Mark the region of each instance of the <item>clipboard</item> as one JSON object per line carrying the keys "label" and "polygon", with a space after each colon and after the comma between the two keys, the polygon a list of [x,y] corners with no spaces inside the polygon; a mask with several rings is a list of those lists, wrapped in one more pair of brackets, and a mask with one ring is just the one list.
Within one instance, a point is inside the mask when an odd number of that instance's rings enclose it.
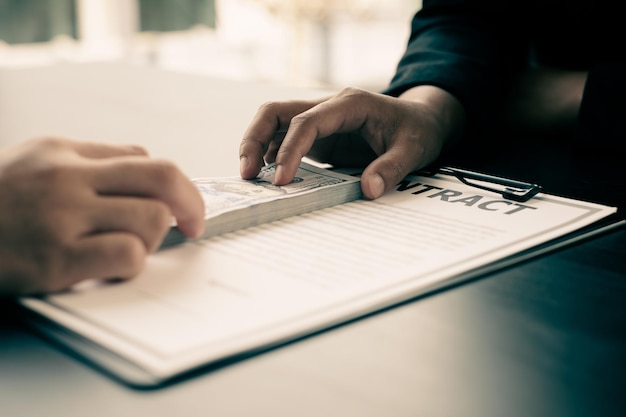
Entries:
{"label": "clipboard", "polygon": [[440,166],[417,171],[417,175],[426,176],[433,176],[438,174],[452,176],[456,178],[464,184],[473,187],[483,190],[500,194],[503,198],[519,202],[526,202],[542,191],[541,185],[496,176],[475,171],[471,171],[454,167],[446,166]]}
{"label": "clipboard", "polygon": [[[488,256],[492,261],[475,260],[471,253],[463,253],[457,265],[449,269],[448,259],[441,264],[445,271],[428,273],[425,281],[413,274],[385,284],[370,292],[351,295],[344,299],[333,300],[326,306],[311,307],[311,317],[301,314],[293,315],[294,322],[285,321],[285,316],[281,315],[279,321],[263,323],[256,333],[242,333],[253,338],[230,346],[226,349],[211,351],[211,342],[206,345],[208,352],[196,351],[197,356],[186,359],[171,354],[171,364],[145,363],[125,356],[127,352],[111,350],[82,333],[94,324],[91,319],[84,320],[81,315],[89,312],[91,303],[86,299],[78,302],[87,309],[66,315],[68,305],[26,300],[24,306],[31,309],[32,315],[25,315],[40,332],[63,346],[68,347],[92,364],[119,380],[135,387],[155,387],[167,385],[187,376],[263,352],[309,335],[317,333],[407,301],[422,297],[566,247],[625,226],[626,220],[619,217],[616,209],[585,202],[548,195],[540,196],[541,186],[450,167],[441,167],[435,170],[418,174],[443,188],[447,184],[462,184],[467,187],[484,190],[508,200],[527,205],[548,203],[549,199],[563,203],[572,209],[578,205],[596,213],[591,220],[568,227],[568,232],[562,231],[561,219],[556,220],[549,239],[541,237],[546,226],[531,225],[537,232],[518,231],[525,239],[532,238],[532,243],[524,244],[521,250],[512,246],[503,252],[494,246],[490,249],[476,249],[479,257]],[[186,257],[184,250],[194,248],[182,247],[178,253],[184,257],[175,267],[153,268],[151,272],[168,279],[167,270],[176,270],[190,262],[199,261],[201,265],[212,268],[196,256]],[[382,210],[398,208],[410,198],[410,193],[392,192]],[[435,216],[440,215],[432,207],[438,201],[422,194],[418,200],[410,200],[412,205],[420,206],[419,201],[431,206],[429,213]],[[221,243],[217,242],[195,254],[211,257]],[[490,212],[482,212],[483,222],[491,228]],[[269,269],[261,275],[269,280],[276,273]],[[507,236],[502,237],[512,245],[516,238]],[[361,213],[367,216],[373,204],[366,203],[368,208]],[[443,181],[438,174],[457,179]],[[454,207],[454,213],[460,213],[465,207]],[[281,295],[280,300],[289,300],[288,293]],[[505,201],[495,198],[496,202],[505,207]],[[498,250],[498,254],[492,255],[492,249]],[[341,234],[347,233],[348,229],[344,227]],[[454,254],[446,252],[446,258]],[[219,314],[223,319],[229,315]],[[561,210],[554,210],[560,216]]]}

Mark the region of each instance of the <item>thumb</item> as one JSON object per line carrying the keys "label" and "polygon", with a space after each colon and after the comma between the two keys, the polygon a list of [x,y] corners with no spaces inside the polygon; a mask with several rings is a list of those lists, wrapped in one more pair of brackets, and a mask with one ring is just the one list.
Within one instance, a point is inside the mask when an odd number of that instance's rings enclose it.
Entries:
{"label": "thumb", "polygon": [[389,189],[393,187],[406,177],[408,174],[418,168],[415,164],[415,158],[412,163],[410,158],[401,154],[388,151],[377,158],[366,167],[361,176],[361,185],[364,196],[369,199],[375,199],[381,196]]}

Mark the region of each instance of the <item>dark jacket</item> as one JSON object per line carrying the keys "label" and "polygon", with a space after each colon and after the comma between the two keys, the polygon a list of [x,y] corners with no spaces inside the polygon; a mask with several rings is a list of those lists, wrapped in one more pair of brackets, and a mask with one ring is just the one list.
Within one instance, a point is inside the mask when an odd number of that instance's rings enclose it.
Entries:
{"label": "dark jacket", "polygon": [[596,66],[626,59],[626,21],[623,17],[619,1],[609,0],[522,1],[502,0],[424,0],[422,9],[417,12],[412,21],[412,29],[406,51],[388,88],[384,93],[396,96],[413,86],[427,84],[442,87],[457,97],[465,106],[470,132],[485,134],[492,125],[500,103],[514,76],[531,65],[577,70],[592,70]]}

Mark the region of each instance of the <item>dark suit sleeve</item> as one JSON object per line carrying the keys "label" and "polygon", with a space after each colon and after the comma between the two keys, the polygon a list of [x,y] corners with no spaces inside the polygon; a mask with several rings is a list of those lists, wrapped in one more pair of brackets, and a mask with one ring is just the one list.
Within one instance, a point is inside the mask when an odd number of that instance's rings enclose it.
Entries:
{"label": "dark suit sleeve", "polygon": [[602,62],[592,67],[588,73],[578,117],[575,145],[585,154],[600,161],[605,162],[609,161],[623,166],[626,155],[626,87],[626,61],[616,61],[612,62]]}
{"label": "dark suit sleeve", "polygon": [[424,0],[422,9],[417,12],[412,21],[410,38],[406,50],[397,67],[396,73],[387,89],[383,93],[396,96],[416,85],[433,85],[443,88],[458,98],[465,108],[470,128],[479,134],[485,133],[513,73],[526,63],[528,56],[527,47],[520,37],[520,30],[515,23],[521,16],[505,1],[492,1]]}

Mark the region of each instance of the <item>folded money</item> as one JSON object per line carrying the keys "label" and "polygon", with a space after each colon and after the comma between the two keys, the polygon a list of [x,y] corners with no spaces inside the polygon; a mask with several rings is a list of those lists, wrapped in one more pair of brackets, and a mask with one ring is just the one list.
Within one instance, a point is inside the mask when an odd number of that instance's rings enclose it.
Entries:
{"label": "folded money", "polygon": [[[265,165],[255,179],[245,180],[239,177],[208,177],[191,179],[202,195],[205,206],[205,231],[200,240],[258,225],[356,200],[362,197],[359,178],[301,162],[294,178],[289,184],[279,186],[274,184],[275,164]],[[174,224],[160,247],[167,247],[181,243],[187,240]]]}

